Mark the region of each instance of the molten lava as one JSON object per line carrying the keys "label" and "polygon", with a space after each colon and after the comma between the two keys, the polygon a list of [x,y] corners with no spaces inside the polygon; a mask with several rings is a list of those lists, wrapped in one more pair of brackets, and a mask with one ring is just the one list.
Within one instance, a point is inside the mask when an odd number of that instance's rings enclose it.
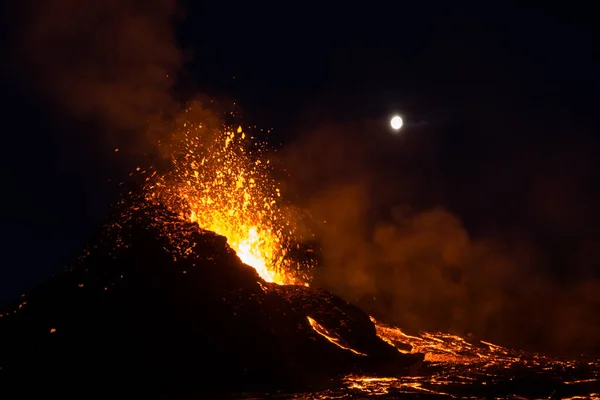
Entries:
{"label": "molten lava", "polygon": [[279,208],[280,190],[269,177],[268,170],[269,161],[263,159],[263,153],[260,148],[250,153],[243,128],[210,131],[201,124],[186,122],[177,134],[183,138],[174,143],[171,155],[172,168],[165,175],[159,174],[148,180],[147,189],[151,200],[158,201],[187,220],[197,223],[202,228],[226,237],[230,246],[244,263],[253,267],[264,280],[280,284],[304,284],[305,280],[292,272],[293,268],[286,258],[293,232],[292,225]]}
{"label": "molten lava", "polygon": [[426,363],[418,375],[398,377],[347,376],[346,383],[349,387],[362,393],[375,394],[385,394],[393,390],[404,393],[432,393],[443,396],[456,397],[445,390],[455,391],[462,386],[477,387],[498,386],[514,380],[517,371],[528,379],[532,376],[547,375],[546,379],[560,381],[562,385],[579,386],[580,391],[590,390],[590,398],[598,398],[598,393],[593,392],[600,379],[600,359],[560,359],[503,347],[484,341],[469,342],[460,336],[439,332],[422,332],[417,336],[408,335],[399,328],[379,322],[371,317],[379,337],[402,353],[424,353]]}
{"label": "molten lava", "polygon": [[315,332],[333,344],[344,350],[349,351],[357,355],[363,356],[367,356],[367,354],[358,351],[346,345],[342,344],[343,339],[338,335],[330,333],[328,330],[311,317],[307,317],[307,320]]}

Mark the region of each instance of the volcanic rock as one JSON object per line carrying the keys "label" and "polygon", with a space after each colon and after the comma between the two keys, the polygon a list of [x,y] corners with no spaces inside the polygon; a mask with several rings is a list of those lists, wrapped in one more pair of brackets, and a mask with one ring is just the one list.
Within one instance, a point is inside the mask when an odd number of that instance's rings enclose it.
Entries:
{"label": "volcanic rock", "polygon": [[238,390],[296,388],[319,384],[341,374],[372,371],[380,366],[397,368],[399,372],[423,358],[418,356],[405,356],[377,337],[373,324],[361,310],[328,292],[303,286],[280,286],[263,281],[253,268],[242,263],[223,237],[200,229],[159,207],[138,208],[122,204],[76,262],[0,313],[0,387],[59,389],[166,391]]}

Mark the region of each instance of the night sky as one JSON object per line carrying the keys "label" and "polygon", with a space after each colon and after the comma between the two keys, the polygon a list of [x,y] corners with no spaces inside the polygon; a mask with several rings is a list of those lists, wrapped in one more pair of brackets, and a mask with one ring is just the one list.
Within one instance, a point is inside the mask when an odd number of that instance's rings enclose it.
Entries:
{"label": "night sky", "polygon": [[[99,228],[118,192],[117,182],[126,179],[133,167],[149,162],[148,133],[155,118],[190,98],[210,98],[237,104],[245,124],[273,130],[268,138],[286,172],[281,179],[289,200],[331,226],[318,226],[316,236],[322,242],[325,261],[318,278],[324,286],[404,326],[472,331],[516,341],[524,320],[511,318],[507,325],[513,333],[497,333],[502,320],[522,310],[525,319],[538,321],[529,338],[571,316],[573,329],[551,340],[590,340],[600,329],[600,324],[585,334],[578,328],[600,305],[600,200],[600,141],[596,116],[600,85],[597,34],[590,10],[527,3],[519,7],[483,5],[479,7],[401,2],[395,5],[330,8],[282,3],[268,8],[221,5],[180,4],[174,10],[168,1],[82,2],[71,0],[25,1],[3,12],[2,113],[2,259],[0,271],[0,304],[18,297],[73,260],[92,233]],[[404,115],[406,127],[396,136],[385,126],[394,112]],[[415,270],[413,264],[435,266]],[[365,261],[354,265],[346,259]]]}

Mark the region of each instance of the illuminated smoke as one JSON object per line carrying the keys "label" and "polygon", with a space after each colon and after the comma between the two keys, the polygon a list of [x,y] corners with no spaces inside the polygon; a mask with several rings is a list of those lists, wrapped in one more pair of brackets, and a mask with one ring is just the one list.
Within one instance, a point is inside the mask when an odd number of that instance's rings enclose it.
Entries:
{"label": "illuminated smoke", "polygon": [[[171,111],[175,104],[170,92],[174,77],[181,63],[181,52],[175,42],[172,23],[176,12],[175,1],[165,0],[140,1],[136,0],[112,0],[97,2],[69,0],[20,1],[16,17],[21,26],[14,36],[14,61],[19,64],[19,77],[46,98],[55,111],[76,120],[91,121],[102,127],[101,144],[125,149],[129,152],[142,153],[156,140],[162,116]],[[98,142],[98,135],[82,132],[81,137]]]}
{"label": "illuminated smoke", "polygon": [[[474,188],[461,184],[441,165],[440,142],[441,133],[419,131],[398,141],[372,123],[340,125],[329,124],[305,134],[282,151],[280,161],[290,173],[284,186],[297,194],[299,201],[312,217],[311,228],[315,230],[321,249],[322,264],[315,277],[317,283],[358,304],[369,313],[408,330],[446,331],[463,335],[471,333],[478,337],[515,346],[571,351],[578,349],[595,350],[599,344],[600,281],[590,273],[599,253],[593,235],[569,245],[574,251],[564,258],[563,274],[568,274],[569,280],[557,279],[550,266],[557,264],[556,249],[544,245],[535,237],[537,226],[545,227],[544,233],[568,239],[588,230],[599,214],[589,205],[593,194],[585,194],[587,172],[579,169],[590,162],[552,163],[559,153],[549,151],[535,156],[504,158],[501,170],[494,164],[473,172],[480,175],[489,170],[490,180]],[[520,171],[512,180],[516,182],[530,182],[523,191],[496,198],[486,192],[497,193],[501,184],[498,172]],[[462,217],[450,205],[481,224],[471,232]],[[574,179],[568,181],[565,174],[553,174],[557,178],[550,182],[549,177],[557,168],[573,170]],[[562,144],[581,155],[581,142]],[[442,195],[450,186],[452,197]],[[476,214],[482,209],[490,212]],[[542,174],[537,168],[544,165]]]}

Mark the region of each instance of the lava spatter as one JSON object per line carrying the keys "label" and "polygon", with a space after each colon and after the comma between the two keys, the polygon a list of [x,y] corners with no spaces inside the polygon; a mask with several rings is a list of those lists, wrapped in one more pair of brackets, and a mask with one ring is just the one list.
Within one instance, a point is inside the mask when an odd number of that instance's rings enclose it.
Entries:
{"label": "lava spatter", "polygon": [[[269,178],[269,163],[261,147],[251,143],[241,127],[234,128],[225,126],[210,130],[203,124],[186,121],[176,133],[177,138],[170,151],[171,169],[164,174],[155,174],[148,182],[146,188],[148,200],[162,204],[185,220],[196,223],[202,228],[226,237],[229,244],[244,263],[253,267],[264,281],[280,284],[307,284],[307,278],[296,263],[289,262],[287,256],[294,234],[294,227],[289,217],[282,212],[280,188]],[[251,152],[249,144],[253,144],[255,149]]]}

